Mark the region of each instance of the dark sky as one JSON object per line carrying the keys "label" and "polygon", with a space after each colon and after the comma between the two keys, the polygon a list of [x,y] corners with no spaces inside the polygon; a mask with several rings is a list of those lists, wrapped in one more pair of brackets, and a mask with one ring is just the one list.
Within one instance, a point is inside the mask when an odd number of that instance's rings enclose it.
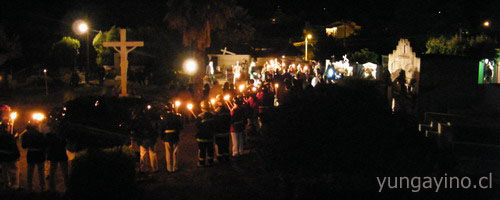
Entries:
{"label": "dark sky", "polygon": [[[474,32],[482,31],[481,22],[487,19],[492,21],[491,29],[494,34],[498,34],[498,30],[500,3],[496,0],[485,0],[481,1],[463,0],[438,1],[434,0],[363,1],[359,0],[325,0],[321,1],[309,0],[239,0],[237,4],[248,9],[255,22],[268,20],[279,8],[296,22],[299,31],[307,21],[312,25],[324,25],[341,20],[351,20],[362,26],[364,31],[370,32],[377,36],[389,35],[393,36],[428,37],[435,34],[450,34],[457,33],[460,28]],[[157,26],[165,26],[163,19],[167,11],[166,0],[103,0],[99,1],[83,0],[18,0],[1,2],[0,15],[0,23],[5,27],[8,34],[15,34],[20,36],[24,48],[30,48],[44,50],[63,36],[79,37],[71,29],[71,24],[78,18],[88,18],[94,30],[107,30],[113,25],[131,28],[148,25]],[[31,52],[29,56],[34,59],[39,59],[46,55]],[[288,37],[295,37],[301,33],[296,31]]]}

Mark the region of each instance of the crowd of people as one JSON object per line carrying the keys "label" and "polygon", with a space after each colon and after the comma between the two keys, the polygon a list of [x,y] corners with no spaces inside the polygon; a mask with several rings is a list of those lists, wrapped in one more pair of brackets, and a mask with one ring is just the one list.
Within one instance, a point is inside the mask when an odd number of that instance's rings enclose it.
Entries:
{"label": "crowd of people", "polygon": [[[248,70],[248,74],[244,76],[240,75],[230,78],[226,77],[226,81],[223,85],[219,84],[220,79],[211,78],[198,93],[192,83],[186,87],[179,87],[173,86],[169,88],[170,101],[160,115],[146,115],[142,113],[131,113],[131,123],[127,124],[132,148],[136,145],[139,150],[139,171],[144,172],[159,172],[159,166],[157,153],[155,148],[158,140],[162,141],[165,148],[166,160],[166,171],[175,173],[178,169],[177,154],[179,150],[180,135],[186,123],[194,122],[196,129],[196,140],[198,148],[198,167],[206,167],[211,166],[215,163],[227,163],[245,153],[245,143],[250,136],[258,136],[260,132],[268,123],[273,109],[281,104],[286,104],[289,98],[295,91],[311,89],[319,84],[329,83],[330,78],[324,72],[329,70],[329,66],[322,67],[319,63],[286,63],[274,59],[266,62],[260,71],[256,70],[255,63],[251,63],[248,68],[238,68],[237,72],[242,73]],[[44,177],[48,171],[49,189],[55,191],[55,173],[58,166],[62,171],[64,184],[67,184],[68,172],[68,154],[72,160],[74,154],[66,150],[68,146],[64,137],[47,129],[43,129],[41,125],[35,122],[28,124],[26,130],[19,134],[13,134],[8,131],[9,122],[4,120],[0,126],[0,164],[2,171],[2,182],[4,187],[19,188],[16,163],[20,158],[16,140],[21,138],[21,145],[27,152],[27,189],[31,190],[33,186],[33,174],[36,168],[39,177]],[[45,190],[45,178],[38,178],[40,189]],[[145,112],[150,109],[149,105]]]}
{"label": "crowd of people", "polygon": [[27,180],[26,189],[30,191],[33,190],[33,176],[36,168],[38,178],[38,184],[42,191],[46,189],[45,179],[49,180],[49,191],[56,191],[56,174],[58,166],[62,172],[64,184],[67,185],[68,179],[68,157],[66,151],[66,141],[60,135],[50,131],[46,128],[46,124],[41,124],[38,122],[30,122],[27,126],[25,130],[20,133],[13,134],[9,131],[10,127],[9,121],[4,118],[0,124],[0,165],[2,172],[1,184],[2,188],[9,188],[16,189],[21,188],[18,178],[19,174],[17,164],[20,158],[20,152],[17,145],[17,140],[21,139],[21,147],[27,151],[26,157],[27,167]]}

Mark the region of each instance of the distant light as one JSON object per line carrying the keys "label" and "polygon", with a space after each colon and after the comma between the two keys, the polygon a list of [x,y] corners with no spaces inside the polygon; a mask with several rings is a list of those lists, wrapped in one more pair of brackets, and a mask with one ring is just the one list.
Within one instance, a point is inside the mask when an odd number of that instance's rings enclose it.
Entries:
{"label": "distant light", "polygon": [[483,25],[485,27],[489,27],[490,25],[490,20],[489,22],[488,20],[484,22]]}
{"label": "distant light", "polygon": [[228,101],[230,97],[230,95],[225,95],[223,99],[226,101]]}
{"label": "distant light", "polygon": [[441,14],[441,11],[438,11],[438,14]]}
{"label": "distant light", "polygon": [[178,107],[182,104],[181,103],[180,101],[175,101],[175,106]]}
{"label": "distant light", "polygon": [[46,73],[47,73],[47,69],[44,69],[43,72]]}
{"label": "distant light", "polygon": [[279,88],[279,84],[277,83],[275,83],[274,87],[277,88]]}
{"label": "distant light", "polygon": [[331,67],[329,70],[328,68],[327,76],[328,78],[332,78],[334,74],[333,70]]}
{"label": "distant light", "polygon": [[150,110],[151,109],[151,105],[147,105],[147,109]]}
{"label": "distant light", "polygon": [[192,110],[193,106],[193,104],[189,103],[188,105],[187,103],[187,108],[190,110]]}
{"label": "distant light", "polygon": [[285,55],[283,55],[282,58],[285,59]]}
{"label": "distant light", "polygon": [[32,116],[33,119],[38,121],[42,121],[45,117],[42,113],[34,113]]}
{"label": "distant light", "polygon": [[216,100],[212,98],[210,101],[212,105],[215,105]]}
{"label": "distant light", "polygon": [[257,88],[256,87],[252,87],[252,91],[255,92],[257,91]]}
{"label": "distant light", "polygon": [[193,75],[196,71],[198,67],[198,66],[197,62],[193,59],[189,59],[185,61],[184,64],[183,68],[186,73],[190,75]]}
{"label": "distant light", "polygon": [[88,31],[88,25],[85,23],[80,23],[78,26],[78,31],[79,29],[80,33],[84,33]]}
{"label": "distant light", "polygon": [[244,88],[245,90],[245,85],[243,84],[242,83],[239,87],[239,91],[242,92],[243,92]]}
{"label": "distant light", "polygon": [[312,39],[312,35],[310,34],[308,34],[307,37],[308,39]]}
{"label": "distant light", "polygon": [[99,101],[97,100],[95,103],[95,107],[97,107],[99,105]]}
{"label": "distant light", "polygon": [[13,121],[14,120],[17,118],[17,112],[13,112],[11,114],[10,112],[10,117]]}

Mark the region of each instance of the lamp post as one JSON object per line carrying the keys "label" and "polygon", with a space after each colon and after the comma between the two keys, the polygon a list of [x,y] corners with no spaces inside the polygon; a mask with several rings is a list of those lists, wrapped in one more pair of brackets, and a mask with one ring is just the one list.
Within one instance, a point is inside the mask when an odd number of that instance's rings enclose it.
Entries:
{"label": "lamp post", "polygon": [[45,85],[46,96],[48,96],[48,91],[47,76],[47,69],[44,69],[43,72],[44,73]]}
{"label": "lamp post", "polygon": [[305,37],[305,61],[309,60],[308,59],[308,40],[312,38],[312,36],[313,35],[309,34]]}
{"label": "lamp post", "polygon": [[81,34],[86,34],[86,39],[87,47],[86,51],[87,57],[87,61],[85,71],[85,82],[88,83],[89,76],[88,75],[90,62],[89,55],[89,28],[87,24],[88,23],[82,22],[81,21],[78,25],[78,30],[80,33]]}

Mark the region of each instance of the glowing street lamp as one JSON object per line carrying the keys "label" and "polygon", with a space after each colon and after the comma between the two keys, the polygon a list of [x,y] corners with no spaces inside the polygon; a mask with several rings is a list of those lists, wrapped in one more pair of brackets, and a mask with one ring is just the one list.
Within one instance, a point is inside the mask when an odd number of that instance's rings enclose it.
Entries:
{"label": "glowing street lamp", "polygon": [[10,113],[10,118],[12,122],[11,127],[11,134],[13,135],[14,130],[14,126],[15,120],[17,117],[17,112],[14,112]]}
{"label": "glowing street lamp", "polygon": [[47,76],[47,69],[44,69],[43,71],[44,75],[45,83],[46,96],[48,96],[48,91]]}
{"label": "glowing street lamp", "polygon": [[78,24],[78,29],[80,32],[81,33],[86,33],[88,30],[89,29],[87,24],[84,22],[80,22],[82,23]]}
{"label": "glowing street lamp", "polygon": [[89,28],[88,24],[85,21],[81,20],[77,20],[79,21],[75,22],[77,25],[77,29],[80,35],[81,34],[86,34],[86,39],[87,47],[86,51],[87,55],[87,59],[85,75],[85,82],[88,83],[88,78],[89,78],[88,74],[90,67],[89,68],[90,63],[89,54]]}
{"label": "glowing street lamp", "polygon": [[185,61],[184,61],[183,65],[183,69],[186,74],[190,75],[190,82],[192,82],[192,77],[196,72],[198,68],[198,66],[197,62],[193,59],[189,59]]}
{"label": "glowing street lamp", "polygon": [[305,39],[305,59],[307,62],[308,58],[308,54],[307,56],[308,52],[308,40],[312,39],[312,35],[310,34],[308,34]]}
{"label": "glowing street lamp", "polygon": [[490,23],[492,23],[488,20],[487,20],[483,22],[483,27],[487,27],[485,28],[490,27]]}

